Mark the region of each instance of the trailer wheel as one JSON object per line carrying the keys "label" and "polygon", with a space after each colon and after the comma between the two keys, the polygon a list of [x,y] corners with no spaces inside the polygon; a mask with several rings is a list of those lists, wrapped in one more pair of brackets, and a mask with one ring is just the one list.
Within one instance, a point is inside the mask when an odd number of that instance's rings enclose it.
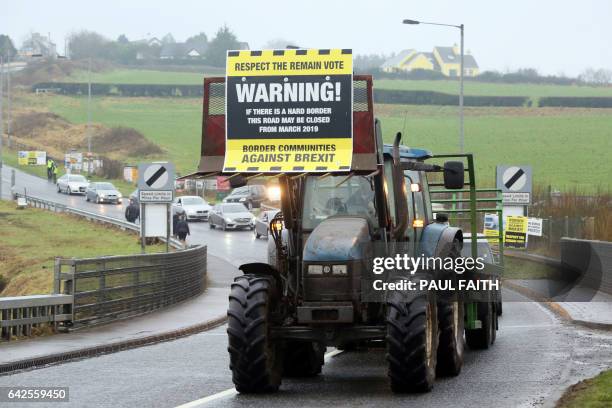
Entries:
{"label": "trailer wheel", "polygon": [[423,293],[412,299],[406,300],[400,292],[394,291],[387,301],[387,332],[386,341],[387,345],[388,375],[390,379],[392,391],[397,393],[410,392],[425,392],[432,389],[435,379],[438,339],[438,331],[436,307],[432,292]]}
{"label": "trailer wheel", "polygon": [[286,343],[284,354],[284,375],[288,377],[312,377],[321,373],[324,362],[324,355],[325,347],[315,342],[303,342],[291,341]]}
{"label": "trailer wheel", "polygon": [[280,385],[282,370],[282,356],[280,350],[280,344],[272,341],[270,337],[271,315],[276,298],[274,279],[268,276],[245,275],[235,278],[229,298],[228,321],[228,349],[230,356],[230,368],[232,372],[232,379],[237,390],[242,393],[256,393],[277,391]]}
{"label": "trailer wheel", "polygon": [[487,349],[494,343],[496,335],[496,313],[492,302],[482,302],[478,304],[478,312],[477,314],[478,318],[482,323],[482,327],[478,329],[470,329],[465,331],[467,345],[472,349]]}
{"label": "trailer wheel", "polygon": [[460,373],[464,359],[464,304],[460,301],[440,301],[438,305],[439,339],[437,362],[437,375],[456,376]]}

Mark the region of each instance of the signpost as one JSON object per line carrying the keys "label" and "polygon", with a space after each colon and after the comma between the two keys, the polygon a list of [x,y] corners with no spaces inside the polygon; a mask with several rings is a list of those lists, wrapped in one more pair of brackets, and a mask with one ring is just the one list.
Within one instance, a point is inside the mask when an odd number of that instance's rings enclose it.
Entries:
{"label": "signpost", "polygon": [[138,167],[138,188],[140,205],[141,223],[141,248],[144,253],[147,237],[166,237],[166,249],[168,252],[168,245],[171,232],[171,204],[174,198],[175,169],[173,163],[141,163]]}
{"label": "signpost", "polygon": [[287,49],[289,50],[239,51],[228,51],[227,57],[225,110],[226,148],[224,172],[321,172],[350,170],[352,158],[352,110],[353,96],[352,75],[353,71],[352,50],[344,49]]}
{"label": "signpost", "polygon": [[29,165],[42,166],[46,165],[47,159],[45,151],[18,151],[18,165]]}
{"label": "signpost", "polygon": [[531,166],[522,165],[520,166],[510,166],[498,165],[496,169],[496,180],[497,188],[501,189],[503,197],[503,203],[514,206],[519,205],[527,205],[531,203],[532,183],[532,170]]}

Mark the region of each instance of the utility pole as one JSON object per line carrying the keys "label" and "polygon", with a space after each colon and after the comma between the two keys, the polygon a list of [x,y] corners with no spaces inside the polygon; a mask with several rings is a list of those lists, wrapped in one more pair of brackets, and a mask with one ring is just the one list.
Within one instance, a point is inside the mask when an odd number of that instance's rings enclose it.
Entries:
{"label": "utility pole", "polygon": [[10,150],[11,147],[11,76],[10,57],[11,56],[7,55],[7,131],[8,143],[7,145]]}
{"label": "utility pole", "polygon": [[92,150],[91,139],[91,56],[88,61],[88,90],[87,113],[88,118],[87,123],[87,127],[88,149],[88,174],[91,174],[91,154]]}
{"label": "utility pole", "polygon": [[464,24],[462,24],[458,27],[460,27],[461,38],[460,43],[460,92],[459,96],[460,122],[460,153],[464,154]]}
{"label": "utility pole", "polygon": [[3,104],[3,97],[4,95],[3,90],[4,78],[3,74],[4,68],[4,63],[3,58],[0,54],[0,201],[2,198],[2,192],[3,180],[2,176],[3,168],[3,145],[4,127]]}

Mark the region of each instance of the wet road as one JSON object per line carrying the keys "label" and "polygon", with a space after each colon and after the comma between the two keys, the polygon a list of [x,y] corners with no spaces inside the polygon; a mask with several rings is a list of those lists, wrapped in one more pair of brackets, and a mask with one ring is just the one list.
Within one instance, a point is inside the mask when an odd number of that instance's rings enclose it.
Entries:
{"label": "wet road", "polygon": [[[222,258],[236,266],[248,262],[260,262],[267,260],[267,243],[265,239],[256,240],[252,232],[247,230],[231,231],[210,230],[208,223],[198,222],[190,222],[191,235],[187,239],[188,243],[208,245],[210,253]],[[106,204],[98,204],[86,201],[83,195],[69,195],[57,193],[57,189],[55,185],[41,178],[17,171],[16,182],[16,191],[24,194],[24,188],[28,195],[112,217],[124,219],[126,202],[120,205]],[[3,197],[8,198],[10,187],[10,168],[4,165],[2,177],[3,181]]]}
{"label": "wet road", "polygon": [[566,386],[612,365],[612,338],[610,334],[577,329],[559,321],[537,303],[507,303],[496,343],[490,350],[476,352],[468,351],[463,372],[457,377],[439,379],[431,393],[412,395],[394,395],[389,391],[383,349],[354,352],[343,352],[329,359],[319,377],[306,379],[285,379],[277,394],[250,396],[237,395],[232,388],[224,327],[175,341],[71,363],[0,377],[0,386],[70,386],[70,403],[61,406],[84,407],[133,407],[138,406],[173,407],[193,401],[192,406],[221,407],[298,407],[361,406],[394,407],[406,406],[439,407],[449,406],[460,407],[527,407],[540,406],[544,400],[556,395]]}
{"label": "wet road", "polygon": [[[612,333],[580,329],[562,322],[541,306],[511,292],[505,292],[504,300],[525,300],[525,302],[506,302],[495,345],[489,350],[476,352],[468,351],[463,372],[457,377],[439,379],[432,393],[413,395],[394,395],[389,391],[383,349],[340,353],[328,359],[321,376],[311,379],[286,379],[277,394],[253,396],[238,395],[233,391],[224,327],[174,341],[85,360],[0,377],[0,386],[70,386],[70,403],[61,406],[86,407],[172,407],[192,402],[191,406],[232,407],[370,406],[385,407],[404,406],[453,407],[528,407],[541,406],[545,400],[557,397],[566,386],[612,365]],[[190,224],[192,231],[191,242],[207,243],[211,253],[224,258],[234,264],[266,258],[266,242],[255,240],[250,230],[244,232],[209,230],[208,224]],[[40,179],[24,176],[18,178],[18,185],[26,186],[32,194],[89,210],[123,217],[123,209],[119,206],[88,204],[82,197],[58,195],[53,186]],[[46,405],[38,403],[31,406],[40,407]],[[16,407],[26,405],[10,404]]]}

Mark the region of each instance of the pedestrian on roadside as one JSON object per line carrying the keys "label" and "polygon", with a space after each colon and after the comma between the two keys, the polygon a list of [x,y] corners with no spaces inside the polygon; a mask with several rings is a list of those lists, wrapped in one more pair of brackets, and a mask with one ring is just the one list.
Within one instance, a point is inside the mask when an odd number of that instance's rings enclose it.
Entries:
{"label": "pedestrian on roadside", "polygon": [[139,218],[140,212],[139,206],[137,205],[135,200],[131,198],[129,204],[126,208],[125,215],[125,217],[128,222],[135,223],[135,221]]}
{"label": "pedestrian on roadside", "polygon": [[58,167],[54,162],[53,164],[52,170],[53,176],[53,183],[55,184],[57,183]]}
{"label": "pedestrian on roadside", "polygon": [[188,224],[185,215],[181,215],[178,220],[177,222],[176,229],[176,234],[184,247],[186,246],[186,239],[187,235],[190,235],[190,232]]}
{"label": "pedestrian on roadside", "polygon": [[52,177],[52,171],[53,165],[54,163],[52,159],[48,159],[47,162],[47,175],[48,181],[51,181]]}
{"label": "pedestrian on roadside", "polygon": [[185,214],[184,210],[181,208],[177,208],[174,213],[172,217],[172,223],[173,229],[172,227],[173,235],[178,238],[177,229],[177,224],[181,216]]}

